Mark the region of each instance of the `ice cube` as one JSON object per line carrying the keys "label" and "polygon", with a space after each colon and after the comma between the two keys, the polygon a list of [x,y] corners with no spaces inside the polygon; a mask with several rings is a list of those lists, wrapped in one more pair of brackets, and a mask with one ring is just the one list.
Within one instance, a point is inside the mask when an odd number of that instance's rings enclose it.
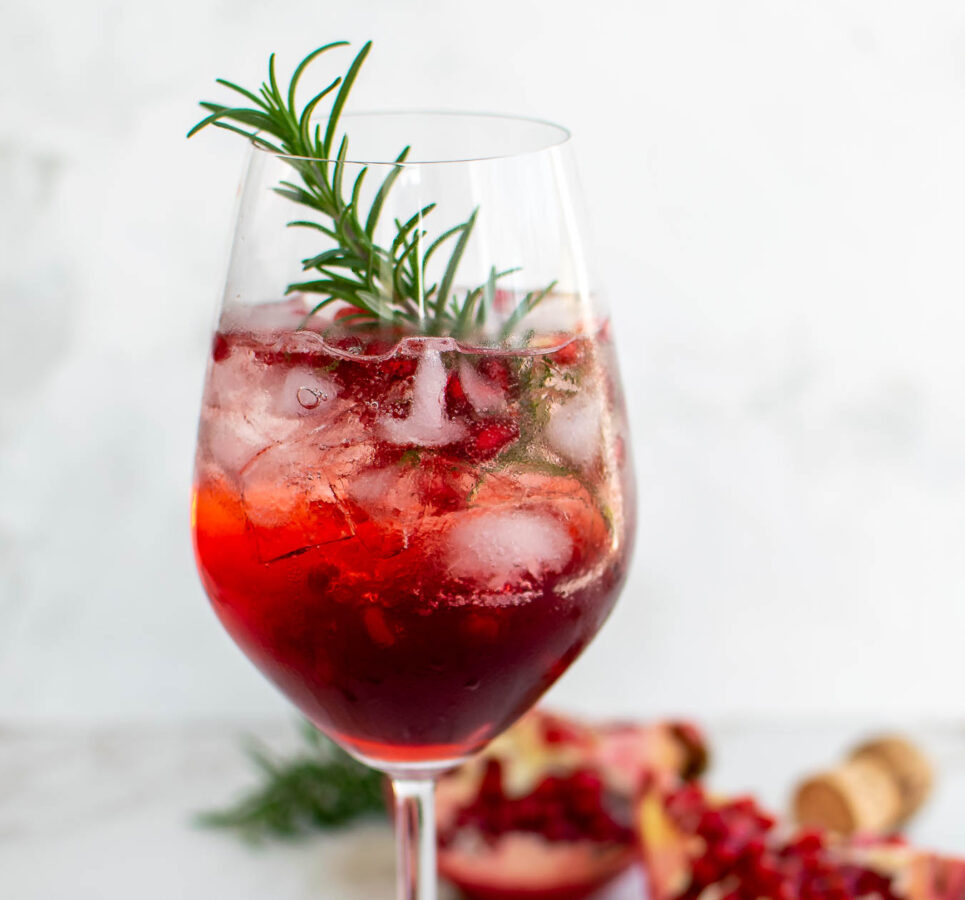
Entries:
{"label": "ice cube", "polygon": [[369,513],[380,512],[397,507],[394,496],[402,475],[395,467],[370,469],[352,477],[347,481],[346,488],[347,495]]}
{"label": "ice cube", "polygon": [[483,511],[461,516],[447,534],[446,554],[449,569],[456,577],[470,579],[492,589],[498,589],[527,575],[538,577],[561,570],[573,556],[573,541],[567,528],[553,516],[533,510],[513,510],[500,509]]}
{"label": "ice cube", "polygon": [[262,453],[246,468],[243,478],[243,500],[248,520],[257,528],[274,528],[293,524],[295,519],[303,515],[310,504],[336,504],[336,496],[329,480],[324,474],[310,470],[294,470],[287,464],[291,458],[290,448],[279,446]]}
{"label": "ice cube", "polygon": [[206,387],[206,401],[216,406],[240,408],[256,400],[264,406],[267,399],[265,392],[263,369],[255,365],[247,353],[236,352],[212,365]]}
{"label": "ice cube", "polygon": [[459,376],[462,387],[467,399],[473,408],[479,413],[495,413],[504,411],[506,407],[506,399],[503,390],[497,385],[477,371],[468,360],[462,359],[459,365]]}
{"label": "ice cube", "polygon": [[545,429],[545,438],[550,447],[570,462],[579,465],[590,464],[596,457],[601,447],[601,423],[603,408],[602,398],[592,393],[582,393],[551,409],[549,421]]}
{"label": "ice cube", "polygon": [[262,560],[270,562],[349,537],[355,532],[351,512],[342,501],[339,488],[341,483],[353,469],[371,458],[371,447],[359,444],[335,447],[320,446],[310,437],[272,446],[258,455],[244,470],[241,477],[243,506]]}
{"label": "ice cube", "polygon": [[274,443],[274,439],[252,425],[244,414],[237,411],[206,406],[203,412],[199,436],[199,441],[204,457],[215,463],[227,473],[237,474],[256,456]]}
{"label": "ice cube", "polygon": [[414,376],[409,415],[402,419],[387,417],[381,420],[380,427],[383,437],[396,444],[433,447],[451,444],[465,437],[467,430],[461,423],[448,420],[445,409],[445,392],[447,373],[439,351],[427,350],[421,358]]}

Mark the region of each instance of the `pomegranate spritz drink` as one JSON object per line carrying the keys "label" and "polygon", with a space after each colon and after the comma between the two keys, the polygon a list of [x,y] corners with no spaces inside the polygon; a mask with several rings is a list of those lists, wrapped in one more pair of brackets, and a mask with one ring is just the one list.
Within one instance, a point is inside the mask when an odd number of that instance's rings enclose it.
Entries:
{"label": "pomegranate spritz drink", "polygon": [[434,892],[433,778],[486,744],[529,708],[578,656],[607,618],[626,575],[633,532],[632,470],[610,321],[591,280],[566,129],[545,122],[484,114],[428,113],[342,114],[371,45],[363,45],[341,76],[304,88],[313,63],[344,44],[322,45],[294,67],[285,85],[272,55],[266,81],[252,90],[219,78],[227,103],[202,102],[206,115],[189,134],[213,125],[246,136],[251,142],[224,296],[210,356],[202,408],[195,476],[193,526],[199,571],[216,613],[239,646],[313,723],[351,753],[392,778],[399,849],[398,900],[432,900]]}
{"label": "pomegranate spritz drink", "polygon": [[224,625],[249,656],[318,726],[367,759],[411,762],[460,758],[482,746],[528,708],[580,653],[610,611],[626,571],[629,544],[623,416],[607,330],[556,339],[547,347],[512,353],[466,349],[450,338],[324,338],[314,330],[295,330],[305,311],[298,297],[284,306],[255,308],[231,317],[215,336],[202,413],[195,494],[195,541],[203,582]]}

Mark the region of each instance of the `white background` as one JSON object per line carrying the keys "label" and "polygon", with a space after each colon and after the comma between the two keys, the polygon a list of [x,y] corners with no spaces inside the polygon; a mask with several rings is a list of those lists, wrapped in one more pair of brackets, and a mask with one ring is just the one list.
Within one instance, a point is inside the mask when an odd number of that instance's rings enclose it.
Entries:
{"label": "white background", "polygon": [[557,702],[596,710],[731,715],[861,713],[894,718],[961,715],[965,606],[965,7],[957,0],[784,2],[489,0],[485,2],[177,0],[0,0],[0,721],[71,719],[113,720],[273,714],[287,708],[231,645],[209,611],[194,573],[188,531],[188,491],[208,331],[220,287],[243,146],[227,134],[183,138],[218,75],[249,83],[261,79],[268,50],[292,64],[316,44],[343,37],[376,42],[354,97],[358,106],[468,108],[538,115],[572,127],[598,245],[595,265],[616,313],[636,446],[642,524],[630,583],[609,625],[556,691]]}

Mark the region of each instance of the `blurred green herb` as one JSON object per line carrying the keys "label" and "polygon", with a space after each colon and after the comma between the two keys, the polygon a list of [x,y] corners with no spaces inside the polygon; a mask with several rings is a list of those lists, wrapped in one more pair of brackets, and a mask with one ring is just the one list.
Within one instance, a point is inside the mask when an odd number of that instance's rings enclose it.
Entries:
{"label": "blurred green herb", "polygon": [[[284,92],[280,89],[273,54],[269,58],[268,79],[254,92],[221,78],[216,82],[241,96],[249,105],[226,105],[205,101],[200,104],[209,114],[190,130],[188,138],[210,124],[243,135],[262,148],[277,154],[298,174],[301,183],[285,181],[274,189],[279,194],[319,215],[319,219],[292,220],[288,226],[313,229],[332,240],[335,246],[302,261],[302,269],[312,277],[292,284],[286,289],[322,295],[308,316],[339,300],[356,308],[339,322],[361,326],[386,324],[432,335],[451,335],[460,339],[480,330],[494,301],[497,281],[517,270],[491,271],[486,283],[458,298],[455,279],[477,218],[478,206],[465,221],[449,228],[431,241],[422,225],[437,204],[427,204],[404,221],[394,219],[395,235],[387,249],[375,243],[375,233],[386,200],[402,170],[411,148],[405,146],[386,173],[367,209],[363,208],[362,187],[370,166],[363,164],[348,191],[348,136],[336,141],[340,117],[358,73],[371,48],[371,41],[364,45],[343,76],[334,79],[303,106],[297,106],[297,87],[308,66],[325,52],[348,44],[342,40],[315,49],[297,65]],[[500,339],[506,339],[521,321],[547,294],[555,285],[526,294],[500,329]],[[427,284],[427,265],[437,253],[449,252],[439,281]],[[327,121],[313,124],[313,117],[319,104],[334,92]]]}
{"label": "blurred green herb", "polygon": [[247,841],[257,842],[272,838],[288,839],[302,836],[314,830],[337,829],[362,817],[386,810],[382,775],[356,761],[306,722],[303,733],[306,746],[302,752],[288,759],[277,758],[260,742],[251,742],[247,749],[248,755],[262,775],[261,784],[229,808],[201,813],[196,820],[201,826],[234,831]]}

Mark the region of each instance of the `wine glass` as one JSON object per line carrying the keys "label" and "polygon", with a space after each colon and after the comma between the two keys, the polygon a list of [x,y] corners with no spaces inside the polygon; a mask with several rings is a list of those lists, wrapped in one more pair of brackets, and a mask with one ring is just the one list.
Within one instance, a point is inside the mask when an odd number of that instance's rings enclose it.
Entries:
{"label": "wine glass", "polygon": [[[326,161],[275,153],[256,140],[250,151],[227,280],[204,387],[194,486],[193,529],[199,572],[218,618],[248,657],[319,729],[360,760],[390,776],[395,792],[400,900],[435,897],[434,778],[476,752],[524,713],[571,664],[603,624],[624,582],[632,542],[634,502],[625,410],[608,317],[590,280],[584,250],[584,221],[573,174],[569,134],[558,126],[530,119],[455,113],[396,113],[343,117],[351,148]],[[299,193],[298,175],[319,184],[340,217],[322,220]]]}

